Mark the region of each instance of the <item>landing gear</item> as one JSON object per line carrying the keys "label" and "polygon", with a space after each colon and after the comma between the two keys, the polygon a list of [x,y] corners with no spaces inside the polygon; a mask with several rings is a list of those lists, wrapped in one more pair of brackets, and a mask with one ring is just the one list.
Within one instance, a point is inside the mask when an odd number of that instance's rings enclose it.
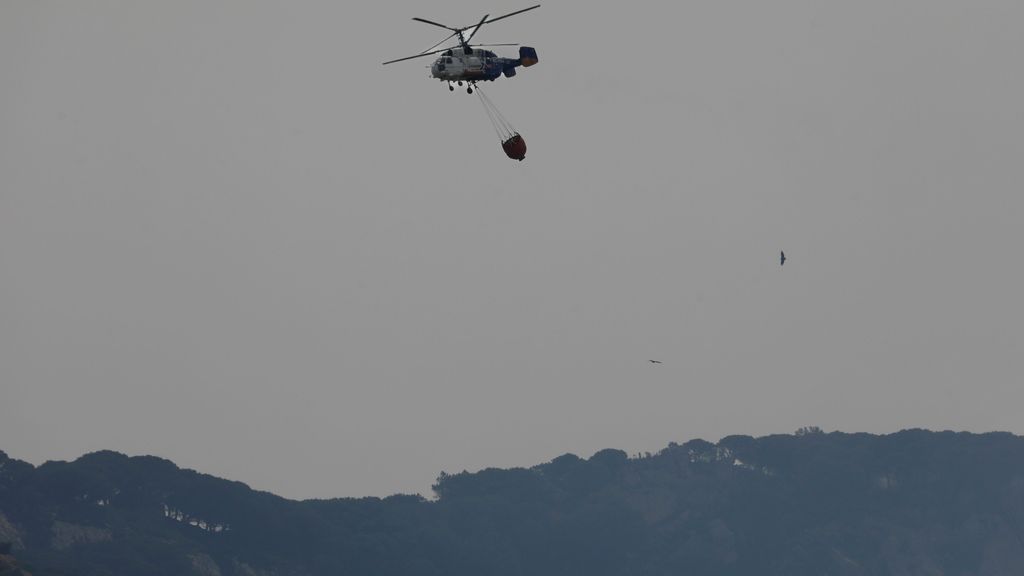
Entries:
{"label": "landing gear", "polygon": [[476,87],[476,81],[465,81],[459,80],[457,81],[448,81],[448,87],[450,91],[454,92],[456,82],[460,87],[465,86],[468,94],[473,94]]}

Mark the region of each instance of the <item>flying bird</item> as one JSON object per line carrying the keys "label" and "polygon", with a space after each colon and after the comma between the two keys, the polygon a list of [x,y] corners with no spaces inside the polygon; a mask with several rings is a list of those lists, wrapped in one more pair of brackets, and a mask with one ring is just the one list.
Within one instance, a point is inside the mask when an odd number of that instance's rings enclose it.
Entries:
{"label": "flying bird", "polygon": [[784,253],[784,251],[780,251],[780,266],[784,265],[785,261],[786,261],[786,257]]}

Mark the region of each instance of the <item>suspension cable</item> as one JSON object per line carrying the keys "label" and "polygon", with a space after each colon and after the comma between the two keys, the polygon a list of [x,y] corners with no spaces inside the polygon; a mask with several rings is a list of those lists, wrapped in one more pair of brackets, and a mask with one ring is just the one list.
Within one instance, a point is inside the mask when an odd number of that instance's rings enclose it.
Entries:
{"label": "suspension cable", "polygon": [[482,94],[483,97],[493,109],[498,117],[502,124],[510,134],[510,135],[517,132],[511,122],[507,120],[490,98],[486,94]]}
{"label": "suspension cable", "polygon": [[503,140],[503,136],[500,124],[493,112],[488,106],[481,93],[478,90],[478,97],[491,124],[500,140]]}

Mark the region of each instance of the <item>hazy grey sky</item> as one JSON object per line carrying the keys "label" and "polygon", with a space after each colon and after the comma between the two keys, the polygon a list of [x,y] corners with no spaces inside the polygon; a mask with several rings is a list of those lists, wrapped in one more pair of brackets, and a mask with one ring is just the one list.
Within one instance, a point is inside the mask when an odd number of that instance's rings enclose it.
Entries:
{"label": "hazy grey sky", "polygon": [[421,51],[444,36],[411,16],[460,25],[530,5],[533,0],[484,2],[70,1],[5,0],[0,15],[0,450],[35,463],[101,449],[166,456],[179,464],[291,497],[380,495],[427,490],[438,472],[537,464],[567,451],[586,456],[603,447],[656,451],[671,441],[793,431],[802,425],[877,433],[913,427],[1024,432],[1024,266],[1024,71],[1024,3],[1017,1],[854,1],[546,2],[540,9],[482,29],[482,42],[520,42],[537,48],[541,64],[484,88],[529,143],[524,163],[505,159],[478,100],[428,77],[428,59],[381,67],[380,62]]}

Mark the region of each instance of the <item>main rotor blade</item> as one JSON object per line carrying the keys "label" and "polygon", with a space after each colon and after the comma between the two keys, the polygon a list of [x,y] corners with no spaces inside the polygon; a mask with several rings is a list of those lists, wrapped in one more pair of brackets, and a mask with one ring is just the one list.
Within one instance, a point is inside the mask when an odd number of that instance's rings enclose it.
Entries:
{"label": "main rotor blade", "polygon": [[418,58],[435,54],[443,52],[449,49],[447,48],[443,49],[437,50],[422,53],[415,55],[401,58],[381,63],[385,65],[397,62]]}
{"label": "main rotor blade", "polygon": [[456,31],[441,41],[421,52],[421,54],[426,53],[436,48],[442,44],[446,42],[458,34]]}
{"label": "main rotor blade", "polygon": [[448,30],[455,31],[456,33],[461,30],[454,28],[428,20],[416,17],[412,17],[413,20],[418,21],[429,24],[444,28]]}
{"label": "main rotor blade", "polygon": [[541,6],[540,4],[526,8],[488,20],[481,23],[486,24],[491,23],[515,15],[535,9]]}
{"label": "main rotor blade", "polygon": [[465,38],[465,43],[468,44],[471,40],[473,36],[477,33],[481,26],[482,26],[489,16],[489,14],[485,14],[485,15],[481,20],[472,30],[468,37]]}
{"label": "main rotor blade", "polygon": [[492,43],[488,44],[474,44],[470,46],[474,47],[478,47],[478,46],[482,47],[505,46],[519,46],[519,43]]}

